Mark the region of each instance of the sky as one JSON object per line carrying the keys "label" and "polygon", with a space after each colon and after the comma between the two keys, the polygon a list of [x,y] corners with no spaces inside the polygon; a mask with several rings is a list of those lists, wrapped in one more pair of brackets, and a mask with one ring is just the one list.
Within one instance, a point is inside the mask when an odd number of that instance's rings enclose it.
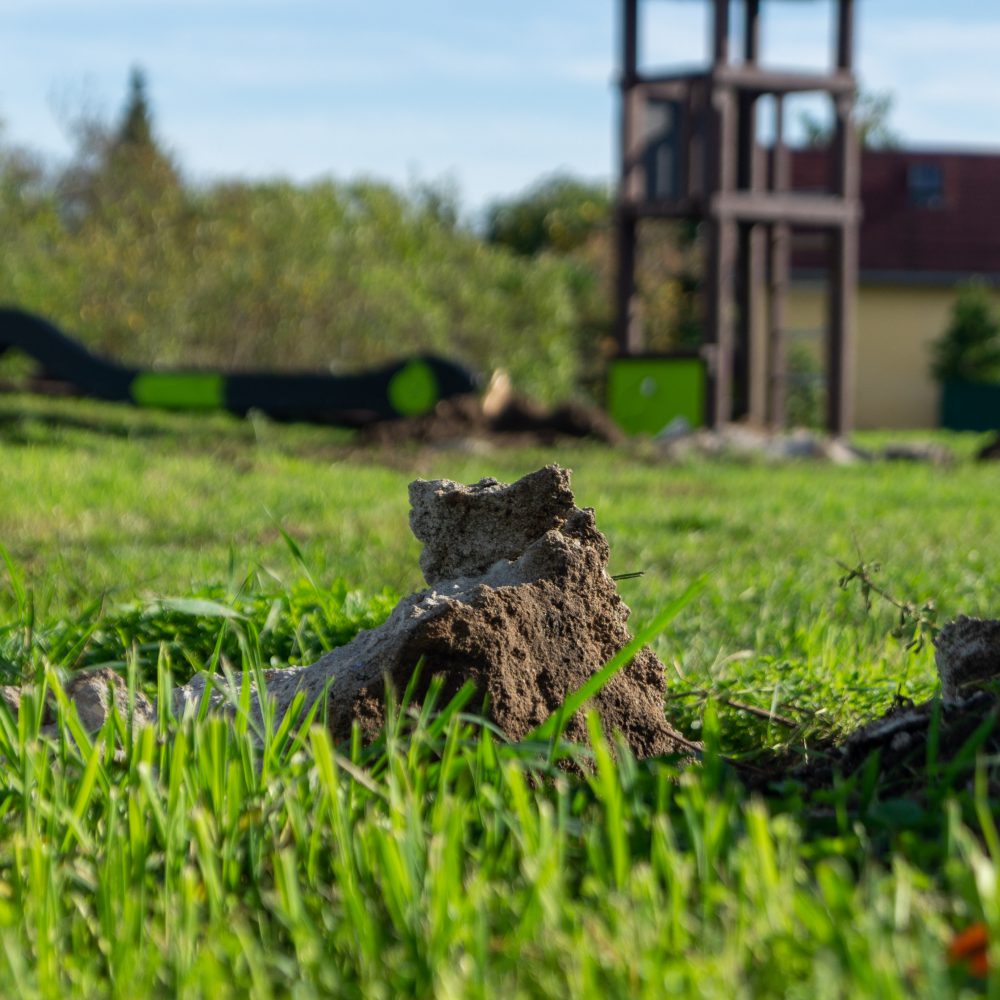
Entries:
{"label": "sky", "polygon": [[[147,75],[157,136],[196,182],[223,177],[380,178],[402,185],[449,184],[472,212],[559,170],[606,181],[614,177],[618,0],[163,0],[0,0],[0,113],[5,141],[39,151],[56,164],[72,154],[72,121],[83,115],[119,117],[131,66],[139,65]],[[857,67],[864,87],[894,94],[893,124],[908,146],[1000,149],[1000,3],[990,0],[858,0]],[[833,0],[764,0],[763,58],[777,67],[819,68],[829,64]],[[695,66],[707,52],[707,4],[688,0],[641,0],[644,67]]]}

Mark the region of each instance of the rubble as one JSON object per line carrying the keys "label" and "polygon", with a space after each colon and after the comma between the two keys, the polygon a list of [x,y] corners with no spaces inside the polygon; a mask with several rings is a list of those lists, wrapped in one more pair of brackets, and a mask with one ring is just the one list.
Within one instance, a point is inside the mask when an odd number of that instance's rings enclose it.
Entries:
{"label": "rubble", "polygon": [[685,419],[679,418],[670,422],[653,440],[659,456],[670,462],[683,461],[695,458],[719,458],[743,461],[781,462],[798,460],[823,461],[836,465],[854,465],[878,460],[923,461],[938,465],[950,464],[954,455],[945,446],[934,444],[910,444],[888,445],[880,451],[865,450],[843,437],[833,437],[805,428],[798,428],[788,431],[771,431],[740,423],[729,424],[715,430],[693,428]]}

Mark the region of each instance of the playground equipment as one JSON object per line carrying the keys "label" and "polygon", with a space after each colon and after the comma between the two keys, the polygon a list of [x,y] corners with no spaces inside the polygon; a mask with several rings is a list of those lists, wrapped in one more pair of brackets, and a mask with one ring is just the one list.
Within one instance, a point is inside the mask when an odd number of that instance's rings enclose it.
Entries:
{"label": "playground equipment", "polygon": [[[853,32],[855,0],[834,0],[833,65],[819,72],[769,69],[759,63],[762,0],[742,0],[742,44],[736,44],[731,0],[706,0],[711,17],[710,64],[692,71],[651,69],[640,65],[641,0],[618,0],[621,17],[620,181],[616,212],[618,275],[616,323],[619,354],[610,367],[609,402],[612,415],[624,426],[658,429],[677,415],[716,427],[744,417],[757,426],[784,425],[786,368],[782,343],[790,268],[790,238],[795,229],[823,235],[827,244],[828,318],[825,343],[827,390],[826,429],[838,435],[850,430],[852,421],[854,338],[853,302],[858,270],[859,155],[852,115],[856,91]],[[689,357],[647,355],[636,284],[638,227],[651,219],[674,219],[700,223],[705,236],[704,327],[700,366]],[[811,92],[826,96],[832,103],[833,132],[827,152],[826,191],[794,189],[784,131],[784,100],[794,94]],[[762,135],[758,120],[764,101],[774,110],[771,136]]]}
{"label": "playground equipment", "polygon": [[430,355],[411,357],[371,371],[342,375],[315,373],[222,372],[207,370],[142,370],[99,357],[45,319],[16,308],[4,308],[0,310],[0,355],[13,347],[37,361],[46,379],[65,383],[74,393],[99,399],[174,410],[204,411],[223,410],[242,416],[252,409],[281,421],[299,421],[357,427],[380,420],[423,415],[433,410],[439,400],[476,391],[477,377],[458,364]]}

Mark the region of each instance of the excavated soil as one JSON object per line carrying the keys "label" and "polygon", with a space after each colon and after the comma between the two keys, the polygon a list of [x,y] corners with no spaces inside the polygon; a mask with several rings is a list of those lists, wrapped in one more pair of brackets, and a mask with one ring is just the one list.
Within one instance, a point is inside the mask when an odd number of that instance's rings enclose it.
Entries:
{"label": "excavated soil", "polygon": [[618,445],[624,443],[624,436],[607,414],[597,408],[571,403],[550,409],[523,398],[513,398],[492,409],[476,396],[464,396],[440,401],[431,413],[423,416],[378,422],[359,431],[359,443],[384,447],[404,445],[446,446],[474,442],[507,447],[550,446],[569,439],[587,439]]}

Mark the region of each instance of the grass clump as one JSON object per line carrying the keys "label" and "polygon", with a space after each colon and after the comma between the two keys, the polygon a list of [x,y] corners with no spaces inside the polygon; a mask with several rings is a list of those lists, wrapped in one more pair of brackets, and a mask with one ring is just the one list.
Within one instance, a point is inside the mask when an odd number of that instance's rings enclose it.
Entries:
{"label": "grass clump", "polygon": [[[951,808],[942,816],[936,875],[910,861],[867,855],[857,830],[817,839],[805,815],[748,798],[726,773],[709,719],[704,766],[681,772],[670,760],[635,762],[622,745],[609,745],[592,718],[593,772],[584,779],[549,769],[543,745],[507,745],[489,726],[449,705],[439,713],[391,710],[384,738],[372,747],[334,746],[322,725],[267,733],[260,745],[243,721],[192,717],[137,729],[116,715],[91,739],[81,736],[71,707],[60,701],[55,733],[43,735],[28,710],[17,724],[0,709],[0,754],[5,774],[0,808],[0,988],[5,995],[422,996],[650,995],[733,996],[941,995],[961,985],[965,973],[946,964],[949,927],[975,916],[993,922],[989,880],[997,865]],[[975,801],[989,811],[982,787]]]}

